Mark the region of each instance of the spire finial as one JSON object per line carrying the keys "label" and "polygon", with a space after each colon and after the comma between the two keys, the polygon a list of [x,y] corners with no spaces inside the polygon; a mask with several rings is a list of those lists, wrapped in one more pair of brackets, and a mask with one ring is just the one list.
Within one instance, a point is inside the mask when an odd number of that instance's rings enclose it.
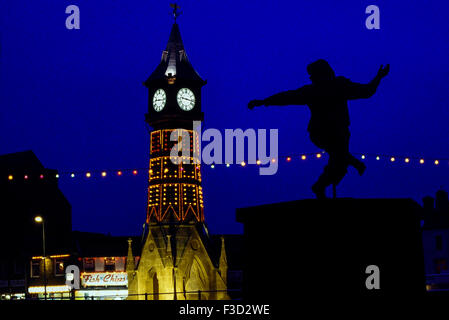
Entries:
{"label": "spire finial", "polygon": [[181,13],[181,12],[177,10],[181,8],[180,7],[178,4],[174,3],[170,4],[170,7],[173,8],[173,13],[175,24],[177,18]]}
{"label": "spire finial", "polygon": [[127,272],[131,272],[134,271],[135,267],[134,259],[132,251],[132,240],[130,237],[128,240],[128,254],[126,262],[126,270]]}

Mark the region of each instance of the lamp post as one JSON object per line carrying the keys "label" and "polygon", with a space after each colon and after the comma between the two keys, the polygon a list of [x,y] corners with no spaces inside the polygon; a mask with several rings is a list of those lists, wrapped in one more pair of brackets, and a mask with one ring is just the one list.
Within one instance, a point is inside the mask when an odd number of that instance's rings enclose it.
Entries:
{"label": "lamp post", "polygon": [[45,234],[45,222],[42,216],[36,216],[34,220],[36,221],[34,222],[41,223],[42,225],[42,234],[43,246],[43,250],[44,270],[44,300],[47,300],[47,293],[46,286],[47,288],[46,269],[46,253]]}

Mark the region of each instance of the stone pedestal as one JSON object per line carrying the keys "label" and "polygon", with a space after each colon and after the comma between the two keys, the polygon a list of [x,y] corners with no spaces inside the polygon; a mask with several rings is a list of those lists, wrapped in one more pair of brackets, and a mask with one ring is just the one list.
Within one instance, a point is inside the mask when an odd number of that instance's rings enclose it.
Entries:
{"label": "stone pedestal", "polygon": [[[421,207],[411,199],[343,199],[303,200],[237,209],[237,221],[244,224],[245,261],[244,274],[244,293],[246,298],[269,299],[296,299],[304,295],[348,294],[355,295],[401,295],[424,294],[425,288],[422,245],[420,227]],[[375,265],[379,270],[378,277],[380,289],[368,289],[366,285],[367,278],[375,273],[371,270],[367,273],[367,267]],[[370,284],[376,279],[370,278]]]}

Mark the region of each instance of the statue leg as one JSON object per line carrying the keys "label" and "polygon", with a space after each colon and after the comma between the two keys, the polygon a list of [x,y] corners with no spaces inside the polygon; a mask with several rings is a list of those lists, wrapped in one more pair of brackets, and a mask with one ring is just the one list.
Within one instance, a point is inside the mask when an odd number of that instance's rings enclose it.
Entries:
{"label": "statue leg", "polygon": [[358,171],[359,175],[363,175],[364,171],[366,170],[366,166],[363,162],[356,158],[351,154],[349,154],[349,161],[348,161],[351,166],[352,166]]}

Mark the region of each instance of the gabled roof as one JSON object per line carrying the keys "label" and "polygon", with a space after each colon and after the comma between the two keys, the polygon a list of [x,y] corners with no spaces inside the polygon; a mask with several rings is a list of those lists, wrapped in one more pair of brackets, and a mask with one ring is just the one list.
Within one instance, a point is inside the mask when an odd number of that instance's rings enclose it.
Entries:
{"label": "gabled roof", "polygon": [[172,27],[168,42],[166,48],[162,54],[161,62],[146,81],[144,85],[148,86],[151,82],[156,80],[165,79],[170,76],[176,77],[178,79],[183,79],[202,82],[205,82],[199,75],[190,63],[186,53],[180,33],[178,24],[175,22]]}
{"label": "gabled roof", "polygon": [[27,151],[19,152],[1,155],[0,156],[0,170],[40,170],[44,169],[44,167],[32,150]]}
{"label": "gabled roof", "polygon": [[74,231],[72,233],[74,244],[74,248],[80,257],[126,257],[128,254],[128,239],[132,238],[132,249],[134,256],[140,255],[141,245],[141,237],[137,236],[114,236],[97,233]]}

